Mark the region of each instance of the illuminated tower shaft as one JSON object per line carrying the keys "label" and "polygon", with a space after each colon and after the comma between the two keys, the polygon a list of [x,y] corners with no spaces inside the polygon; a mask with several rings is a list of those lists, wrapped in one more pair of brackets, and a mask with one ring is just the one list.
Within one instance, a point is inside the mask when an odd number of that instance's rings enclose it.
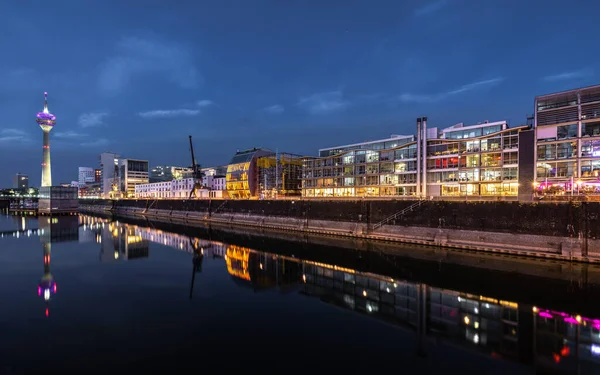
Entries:
{"label": "illuminated tower shaft", "polygon": [[43,187],[48,186],[52,186],[51,168],[50,145],[49,134],[49,130],[43,130],[43,144],[42,167],[42,171],[41,186]]}
{"label": "illuminated tower shaft", "polygon": [[43,111],[38,113],[36,117],[36,121],[43,131],[43,144],[42,167],[42,173],[41,186],[43,187],[52,186],[51,172],[50,143],[49,134],[56,122],[56,117],[48,111],[47,91],[44,94],[44,106]]}

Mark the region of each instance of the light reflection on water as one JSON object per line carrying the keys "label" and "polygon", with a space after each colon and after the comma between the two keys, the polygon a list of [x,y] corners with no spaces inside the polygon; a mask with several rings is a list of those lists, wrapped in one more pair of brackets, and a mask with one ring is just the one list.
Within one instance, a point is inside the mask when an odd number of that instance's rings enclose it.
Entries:
{"label": "light reflection on water", "polygon": [[[136,347],[130,352],[131,360],[167,364],[166,357],[146,358],[148,354],[162,352],[176,357],[190,349],[185,344],[201,334],[206,337],[204,350],[219,352],[224,347],[245,354],[273,351],[290,355],[279,360],[296,360],[295,352],[307,363],[319,359],[332,360],[339,351],[369,359],[369,369],[413,368],[424,371],[437,368],[483,369],[487,372],[527,371],[532,365],[585,372],[600,364],[600,320],[539,306],[453,290],[358,270],[344,265],[297,258],[291,254],[272,254],[236,244],[169,232],[147,226],[130,225],[117,221],[86,216],[28,219],[5,217],[0,221],[0,227],[13,230],[3,231],[0,255],[0,293],[13,303],[0,305],[0,326],[8,333],[0,338],[0,349],[12,355],[2,358],[13,371],[31,368],[23,351],[26,346],[43,339],[50,345],[42,356],[58,367],[88,366],[70,359],[75,353],[108,366],[128,361],[91,354],[98,347],[112,347],[116,344]],[[382,360],[382,355],[402,356],[404,363]],[[400,329],[391,331],[382,322],[391,323]],[[356,364],[347,364],[348,368],[356,369]],[[349,309],[359,314],[346,314]]]}

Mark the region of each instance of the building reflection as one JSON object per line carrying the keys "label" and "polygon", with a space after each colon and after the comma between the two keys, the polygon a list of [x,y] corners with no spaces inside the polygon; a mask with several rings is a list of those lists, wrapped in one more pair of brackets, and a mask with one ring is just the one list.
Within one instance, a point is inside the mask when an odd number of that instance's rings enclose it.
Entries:
{"label": "building reflection", "polygon": [[562,313],[547,311],[525,304],[461,292],[354,270],[338,266],[265,253],[230,244],[225,255],[227,271],[239,284],[253,287],[255,291],[271,288],[277,285],[301,283],[300,293],[378,319],[415,330],[418,338],[416,345],[418,352],[425,351],[426,342],[432,338],[460,342],[473,350],[486,353],[496,358],[503,358],[534,365],[538,370],[563,369],[569,373],[590,373],[582,370],[600,364],[600,320]]}
{"label": "building reflection", "polygon": [[[539,371],[558,370],[567,373],[597,373],[600,362],[600,320],[533,306],[527,303],[504,300],[488,295],[471,294],[464,292],[407,280],[399,280],[384,275],[360,271],[340,266],[258,251],[246,247],[198,238],[133,225],[96,221],[83,223],[90,230],[104,229],[112,243],[122,243],[122,236],[139,236],[143,241],[155,243],[190,253],[192,257],[191,299],[196,274],[202,271],[202,265],[207,259],[224,257],[226,270],[238,285],[257,291],[277,289],[283,292],[297,291],[303,295],[354,311],[369,317],[414,330],[417,334],[416,348],[418,353],[426,354],[429,343],[439,339],[451,341],[496,358],[504,358],[532,365]],[[104,238],[97,238],[97,242],[105,242]]]}
{"label": "building reflection", "polygon": [[537,360],[540,365],[547,367],[556,367],[566,372],[573,373],[592,373],[594,369],[598,371],[594,366],[600,365],[600,320],[542,308],[534,307],[534,347],[536,348]]}
{"label": "building reflection", "polygon": [[244,247],[233,245],[228,245],[225,256],[227,271],[239,285],[252,288],[256,291],[268,289],[276,287],[282,292],[289,292],[297,289],[301,277],[302,271],[300,263],[296,260],[291,261],[284,257],[262,252],[258,252]]}
{"label": "building reflection", "polygon": [[224,258],[226,245],[222,243],[173,233],[151,228],[121,223],[122,222],[82,215],[80,215],[80,222],[82,229],[80,233],[80,242],[91,241],[101,244],[101,253],[100,260],[109,261],[145,258],[149,257],[149,244],[154,243],[184,251],[197,256],[199,252],[211,258]]}
{"label": "building reflection", "polygon": [[138,229],[134,227],[121,224],[117,222],[111,222],[104,225],[100,233],[100,240],[101,246],[100,261],[107,262],[147,258],[149,255],[149,242],[141,237]]}
{"label": "building reflection", "polygon": [[[79,233],[79,222],[77,216],[60,216],[62,217],[39,218],[37,234],[38,234],[43,248],[44,274],[38,284],[38,296],[43,297],[45,304],[45,315],[49,317],[49,304],[53,295],[57,294],[57,284],[51,272],[51,251],[53,243],[73,241],[78,241]],[[19,230],[26,230],[24,222],[22,227]]]}

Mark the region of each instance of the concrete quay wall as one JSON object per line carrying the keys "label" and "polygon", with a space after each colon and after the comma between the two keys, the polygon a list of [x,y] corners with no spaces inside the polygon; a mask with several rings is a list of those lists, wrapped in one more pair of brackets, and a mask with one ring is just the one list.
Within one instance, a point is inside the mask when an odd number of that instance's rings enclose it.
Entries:
{"label": "concrete quay wall", "polygon": [[373,231],[373,224],[409,206],[415,202],[397,201],[283,201],[159,200],[155,201],[135,200],[81,200],[80,205],[81,212],[103,212],[110,211],[116,214],[162,218],[180,221],[192,221],[292,231],[435,246],[587,262],[600,262],[600,204],[591,202],[522,204],[515,202],[450,202],[428,201],[396,220]]}

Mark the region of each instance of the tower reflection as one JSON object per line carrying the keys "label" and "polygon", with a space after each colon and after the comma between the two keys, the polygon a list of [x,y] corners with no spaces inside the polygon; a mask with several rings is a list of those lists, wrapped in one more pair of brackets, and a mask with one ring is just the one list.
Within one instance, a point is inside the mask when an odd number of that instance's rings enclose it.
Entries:
{"label": "tower reflection", "polygon": [[49,303],[53,295],[57,294],[57,284],[51,272],[51,257],[52,243],[72,241],[78,241],[79,235],[79,222],[77,216],[61,216],[63,217],[40,218],[38,233],[43,248],[44,262],[44,273],[38,284],[38,296],[43,297],[45,304],[45,315],[49,317]]}

